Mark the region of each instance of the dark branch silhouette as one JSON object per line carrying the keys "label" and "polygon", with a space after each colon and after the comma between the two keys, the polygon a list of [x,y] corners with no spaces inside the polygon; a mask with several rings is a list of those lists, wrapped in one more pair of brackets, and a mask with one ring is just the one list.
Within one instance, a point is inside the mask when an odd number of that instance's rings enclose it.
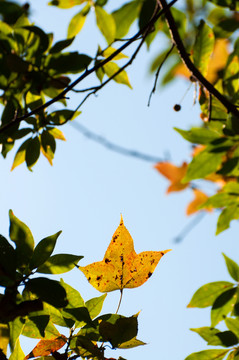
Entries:
{"label": "dark branch silhouette", "polygon": [[239,118],[239,111],[235,105],[233,104],[213,86],[202,74],[195,66],[189,57],[178,31],[177,26],[175,22],[171,12],[165,0],[157,0],[161,7],[161,8],[165,10],[165,17],[171,36],[172,41],[175,45],[182,60],[194,78],[196,78],[199,83],[209,91],[209,93],[215,97],[222,103],[229,113],[231,113]]}

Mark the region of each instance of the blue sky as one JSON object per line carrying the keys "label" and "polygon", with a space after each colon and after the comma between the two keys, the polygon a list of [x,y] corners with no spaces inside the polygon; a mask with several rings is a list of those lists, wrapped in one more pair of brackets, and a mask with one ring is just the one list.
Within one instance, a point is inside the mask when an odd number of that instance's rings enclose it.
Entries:
{"label": "blue sky", "polygon": [[[31,174],[23,164],[10,173],[14,150],[8,155],[7,160],[1,159],[2,175],[0,179],[1,191],[0,221],[2,234],[8,236],[8,209],[13,209],[14,213],[30,227],[37,242],[46,236],[62,230],[56,249],[56,253],[70,253],[84,255],[81,265],[101,260],[122,215],[126,226],[133,237],[136,251],[173,249],[160,262],[153,276],[140,288],[125,291],[120,311],[124,315],[129,316],[141,310],[139,317],[139,338],[149,345],[126,351],[111,351],[109,357],[121,356],[130,360],[150,358],[182,360],[189,354],[206,348],[205,342],[188,329],[210,325],[210,314],[208,310],[189,309],[185,308],[194,292],[202,285],[208,282],[229,279],[221,252],[237,261],[238,245],[237,223],[228,230],[215,238],[217,214],[207,215],[180,244],[175,244],[174,239],[192,219],[185,216],[185,207],[192,197],[190,189],[178,194],[165,195],[167,183],[153,168],[154,164],[115,153],[86,138],[69,124],[61,128],[68,141],[58,142],[53,168],[49,165],[45,158],[41,158]],[[149,53],[145,48],[128,71],[133,90],[112,82],[95,97],[91,97],[83,106],[81,115],[75,120],[116,144],[162,158],[167,154],[178,165],[189,156],[190,146],[173,130],[174,126],[185,129],[200,123],[198,106],[193,106],[194,88],[189,90],[182,104],[182,111],[176,114],[172,108],[182,97],[188,86],[183,80],[178,80],[164,89],[160,88],[152,98],[151,106],[147,107],[148,97],[152,88],[154,79],[148,72],[150,61],[162,44],[160,37]],[[55,41],[66,38],[67,23],[77,11],[77,7],[68,11],[46,6],[46,1],[35,0],[30,2],[32,6],[32,20],[47,30],[56,33]],[[94,56],[98,43],[105,47],[104,39],[94,30],[93,15],[73,44],[72,49]],[[76,269],[62,276],[64,280],[79,291],[85,300],[100,295],[87,281],[80,272]],[[103,312],[115,312],[119,298],[119,291],[107,295]],[[81,95],[70,94],[69,108],[74,108],[81,100]],[[25,338],[22,343],[26,354],[30,351],[34,342]],[[96,84],[93,77],[82,86],[88,87]]]}

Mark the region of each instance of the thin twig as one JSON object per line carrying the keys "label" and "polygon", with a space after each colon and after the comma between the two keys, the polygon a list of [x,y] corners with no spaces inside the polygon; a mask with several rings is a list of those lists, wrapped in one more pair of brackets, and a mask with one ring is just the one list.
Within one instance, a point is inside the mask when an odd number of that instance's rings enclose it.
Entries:
{"label": "thin twig", "polygon": [[153,88],[150,94],[148,102],[148,106],[150,106],[150,103],[152,95],[155,93],[157,84],[160,71],[163,65],[173,50],[175,46],[173,43],[171,47],[169,50],[166,54],[163,60],[159,66],[155,75],[155,79]]}
{"label": "thin twig", "polygon": [[8,123],[0,127],[0,134],[10,128],[14,125],[17,124],[31,116],[47,108],[51,105],[65,97],[66,94],[70,91],[78,84],[91,74],[101,68],[116,57],[120,53],[139,38],[140,36],[144,35],[147,29],[151,28],[154,23],[174,4],[178,0],[172,0],[165,8],[161,10],[151,18],[149,22],[124,44],[120,48],[115,51],[108,57],[100,62],[96,64],[90,69],[86,69],[85,72],[69,85],[61,92],[55,97],[42,105],[27,113],[15,119],[13,119]]}
{"label": "thin twig", "polygon": [[158,0],[159,4],[160,2],[161,9],[165,9],[165,17],[171,36],[172,41],[175,45],[182,60],[192,75],[196,78],[198,82],[208,90],[210,94],[214,96],[222,103],[229,113],[231,113],[239,118],[239,111],[235,105],[233,104],[213,86],[202,74],[195,66],[191,60],[185,48],[181,38],[179,34],[178,29],[172,14],[170,10],[166,1],[164,0]]}
{"label": "thin twig", "polygon": [[116,313],[117,314],[120,308],[120,307],[122,300],[123,293],[123,289],[120,289],[120,296],[119,303],[117,308]]}
{"label": "thin twig", "polygon": [[121,146],[115,144],[111,142],[105,138],[91,131],[87,128],[81,124],[74,121],[68,123],[72,126],[86,137],[94,141],[111,150],[112,151],[119,153],[123,155],[132,157],[145,161],[153,163],[164,161],[163,159],[155,156],[150,155],[134,150],[127,149]]}
{"label": "thin twig", "polygon": [[201,211],[196,217],[192,219],[192,221],[187,224],[178,235],[174,238],[174,242],[178,243],[182,241],[199,223],[204,217],[206,214],[206,212],[205,211]]}

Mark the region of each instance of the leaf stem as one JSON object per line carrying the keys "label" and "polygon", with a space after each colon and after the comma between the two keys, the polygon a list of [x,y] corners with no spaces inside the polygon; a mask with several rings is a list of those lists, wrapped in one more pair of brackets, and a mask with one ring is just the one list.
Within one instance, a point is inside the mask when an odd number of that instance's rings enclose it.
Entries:
{"label": "leaf stem", "polygon": [[116,311],[116,315],[118,312],[121,304],[123,293],[123,289],[120,289],[120,297],[118,306]]}

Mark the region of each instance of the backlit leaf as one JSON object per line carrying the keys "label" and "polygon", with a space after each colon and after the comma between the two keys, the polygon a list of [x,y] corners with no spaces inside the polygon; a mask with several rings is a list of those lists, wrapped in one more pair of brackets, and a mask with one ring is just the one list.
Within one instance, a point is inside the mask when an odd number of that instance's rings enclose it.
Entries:
{"label": "backlit leaf", "polygon": [[91,285],[101,292],[110,292],[118,289],[122,290],[125,288],[134,288],[142,285],[152,274],[162,256],[170,250],[160,251],[149,251],[136,254],[134,247],[133,241],[121,218],[120,224],[113,236],[109,246],[102,261],[93,263],[84,267],[78,267],[84,273]]}
{"label": "backlit leaf", "polygon": [[41,273],[52,274],[59,274],[67,272],[73,269],[76,265],[83,257],[84,256],[80,256],[68,254],[58,254],[52,256],[45,261],[42,265],[37,268],[37,272]]}
{"label": "backlit leaf", "polygon": [[49,2],[48,5],[52,5],[56,6],[60,8],[67,9],[73,7],[77,5],[79,5],[86,1],[87,0],[53,0]]}
{"label": "backlit leaf", "polygon": [[232,311],[237,299],[236,292],[236,288],[233,288],[226,291],[217,297],[214,303],[213,304],[211,311],[211,323],[212,327],[214,327],[221,321],[226,318],[227,315],[232,312]]}
{"label": "backlit leaf", "polygon": [[25,161],[26,154],[26,150],[31,139],[27,139],[18,149],[13,162],[11,169],[11,171],[21,164]]}
{"label": "backlit leaf", "polygon": [[[191,215],[199,211],[200,211],[199,206],[203,204],[208,198],[208,196],[204,193],[201,191],[197,189],[193,189],[194,196],[194,200],[193,200],[189,203],[187,207],[186,212],[187,215]],[[204,209],[210,213],[213,209],[210,207]]]}
{"label": "backlit leaf", "polygon": [[203,328],[193,329],[189,329],[197,333],[205,340],[206,340],[208,345],[212,345],[221,346],[227,347],[232,346],[238,343],[238,340],[235,334],[231,331],[225,331],[221,332],[221,331],[215,328],[209,327],[201,327]]}
{"label": "backlit leaf", "polygon": [[104,301],[107,295],[108,294],[101,295],[103,296],[93,298],[87,301],[86,301],[85,305],[87,308],[92,319],[93,319],[97,316],[98,316],[101,311],[103,304]]}
{"label": "backlit leaf", "polygon": [[239,219],[239,207],[237,204],[233,204],[233,197],[230,197],[229,195],[229,202],[230,200],[232,201],[232,205],[227,206],[226,208],[222,210],[218,219],[217,226],[216,235],[217,235],[223,231],[230,227],[230,222],[233,220]]}
{"label": "backlit leaf", "polygon": [[200,178],[203,178],[208,175],[217,171],[219,166],[221,163],[224,153],[222,152],[217,153],[204,150],[194,157],[192,161],[188,166],[187,172],[185,177],[182,179],[183,183],[186,183],[192,180]]}
{"label": "backlit leaf", "polygon": [[22,332],[22,331],[24,327],[25,321],[23,318],[19,317],[18,317],[13,320],[14,321],[9,322],[10,338],[10,345],[11,351],[13,351],[17,340]]}
{"label": "backlit leaf", "polygon": [[236,335],[239,340],[239,319],[238,317],[236,318],[226,318],[225,321],[226,325],[228,328],[230,330]]}
{"label": "backlit leaf", "polygon": [[22,267],[23,266],[28,265],[33,252],[34,246],[34,240],[31,232],[27,225],[22,222],[13,214],[12,210],[9,211],[10,225],[10,237],[12,241],[16,244],[16,250],[17,260],[18,266]]}
{"label": "backlit leaf", "polygon": [[23,352],[21,348],[19,339],[17,339],[16,344],[14,350],[11,354],[9,358],[9,360],[23,360],[25,358],[25,354]]}
{"label": "backlit leaf", "polygon": [[223,254],[227,267],[228,271],[231,276],[235,281],[239,282],[239,267],[237,263],[228,257],[224,254]]}
{"label": "backlit leaf", "polygon": [[112,13],[112,15],[115,21],[116,27],[116,32],[115,37],[117,38],[121,38],[125,36],[128,32],[130,28],[131,25],[137,17],[138,13],[139,13],[140,5],[138,1],[132,1],[125,4],[120,8]]}
{"label": "backlit leaf", "polygon": [[[103,66],[103,69],[106,75],[110,78],[120,70],[120,67],[115,63],[111,61],[112,62],[109,62]],[[118,83],[126,85],[132,89],[132,87],[129,81],[129,79],[126,71],[124,70],[120,72],[120,73],[113,77],[113,80]]]}
{"label": "backlit leaf", "polygon": [[53,251],[56,243],[57,239],[61,233],[61,231],[60,231],[55,234],[47,237],[43,239],[39,242],[34,250],[31,261],[30,262],[30,269],[34,269],[38,267],[44,263],[49,258]]}
{"label": "backlit leaf", "polygon": [[200,71],[204,76],[207,74],[209,61],[210,61],[210,56],[212,53],[214,45],[214,35],[212,30],[202,19],[201,21],[198,30],[198,32],[193,50],[193,58],[194,64]]}
{"label": "backlit leaf", "polygon": [[67,295],[68,305],[67,303],[67,308],[75,308],[85,306],[85,303],[83,299],[78,291],[67,284],[61,279],[60,282],[61,286],[65,289]]}
{"label": "backlit leaf", "polygon": [[215,132],[209,129],[205,128],[192,128],[188,131],[183,130],[176,128],[174,128],[183,138],[192,143],[199,144],[207,144],[219,138],[218,134]]}
{"label": "backlit leaf", "polygon": [[211,350],[206,350],[190,354],[185,360],[214,360],[212,359],[218,360],[222,360],[228,352],[230,350],[219,350],[213,349]]}
{"label": "backlit leaf", "polygon": [[25,358],[25,359],[36,358],[34,357],[45,356],[50,355],[51,353],[56,351],[60,349],[66,344],[67,338],[63,335],[62,335],[59,337],[54,339],[48,340],[42,339],[34,348]]}
{"label": "backlit leaf", "polygon": [[9,329],[7,324],[0,324],[0,351],[1,349],[6,356],[7,354],[7,349],[9,342]]}
{"label": "backlit leaf", "polygon": [[168,162],[159,162],[153,167],[157,170],[171,182],[170,186],[168,187],[167,192],[168,193],[175,191],[180,191],[185,189],[189,185],[186,183],[181,183],[181,181],[184,177],[187,171],[187,163],[185,162],[179,167],[176,166]]}
{"label": "backlit leaf", "polygon": [[67,36],[68,38],[72,38],[74,37],[80,32],[84,25],[86,18],[86,17],[90,10],[91,7],[88,3],[83,9],[72,18],[69,24],[68,29]]}
{"label": "backlit leaf", "polygon": [[187,307],[195,307],[202,308],[210,306],[212,306],[214,302],[217,298],[220,295],[224,292],[230,289],[234,286],[234,284],[229,282],[223,281],[217,281],[219,282],[214,282],[206,284],[201,287],[196,291]]}
{"label": "backlit leaf", "polygon": [[116,27],[114,19],[112,15],[107,13],[103,8],[99,6],[95,6],[95,10],[96,18],[97,25],[101,32],[105,38],[108,44],[111,44],[115,39]]}

